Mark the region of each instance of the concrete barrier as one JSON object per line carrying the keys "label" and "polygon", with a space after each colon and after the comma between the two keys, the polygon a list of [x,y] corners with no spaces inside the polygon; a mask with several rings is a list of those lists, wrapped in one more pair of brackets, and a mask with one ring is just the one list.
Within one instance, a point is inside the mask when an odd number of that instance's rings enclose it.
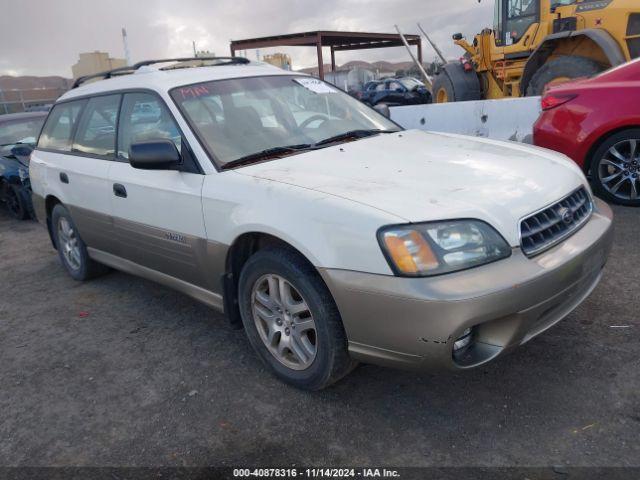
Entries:
{"label": "concrete barrier", "polygon": [[532,143],[532,128],[540,113],[540,97],[527,97],[510,99],[457,102],[452,103],[408,106],[390,107],[391,118],[405,128],[452,133],[484,137],[500,140],[507,140],[528,143]]}

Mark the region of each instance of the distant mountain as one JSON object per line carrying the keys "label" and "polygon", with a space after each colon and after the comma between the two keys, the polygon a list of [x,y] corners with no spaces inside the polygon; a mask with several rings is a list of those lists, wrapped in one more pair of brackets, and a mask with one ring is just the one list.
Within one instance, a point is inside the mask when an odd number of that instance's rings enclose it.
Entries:
{"label": "distant mountain", "polygon": [[0,114],[20,112],[31,107],[47,105],[54,103],[56,99],[70,88],[72,84],[72,80],[57,76],[40,77],[32,76],[23,76],[19,77],[9,76],[0,76]]}
{"label": "distant mountain", "polygon": [[41,77],[33,76],[0,76],[0,90],[18,90],[45,89],[59,89],[68,90],[71,86],[73,81],[64,77],[54,76]]}

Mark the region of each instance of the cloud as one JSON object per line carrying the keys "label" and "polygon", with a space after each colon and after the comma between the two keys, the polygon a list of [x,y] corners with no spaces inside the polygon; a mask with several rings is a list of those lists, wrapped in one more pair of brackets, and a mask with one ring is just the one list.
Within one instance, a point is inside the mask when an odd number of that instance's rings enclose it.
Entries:
{"label": "cloud", "polygon": [[[417,33],[416,22],[420,22],[448,56],[455,58],[463,52],[451,42],[451,35],[459,31],[469,36],[491,24],[492,2],[486,1],[479,5],[476,0],[335,0],[320,2],[309,0],[271,0],[259,2],[254,0],[111,0],[107,2],[100,0],[8,0],[1,10],[3,19],[28,18],[30,22],[4,22],[0,32],[0,73],[71,76],[71,64],[76,62],[80,52],[103,50],[116,57],[124,57],[121,28],[126,26],[132,60],[191,55],[193,40],[199,50],[210,50],[221,56],[229,53],[229,40],[314,30],[348,30],[382,32],[394,32],[395,23],[406,33]],[[410,58],[402,48],[338,53],[338,64],[356,59],[404,61]],[[314,48],[270,48],[261,52],[284,51],[291,54],[296,68],[315,65],[316,60]],[[425,58],[433,58],[434,53],[424,44]],[[256,52],[247,52],[249,57],[255,58]]]}

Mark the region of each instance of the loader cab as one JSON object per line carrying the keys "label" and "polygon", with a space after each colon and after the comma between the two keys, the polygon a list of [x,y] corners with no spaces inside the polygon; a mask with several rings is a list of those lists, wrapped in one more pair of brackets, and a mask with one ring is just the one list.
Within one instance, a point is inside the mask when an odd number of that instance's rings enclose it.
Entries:
{"label": "loader cab", "polygon": [[494,24],[495,40],[496,46],[503,47],[507,47],[517,44],[524,38],[526,43],[528,43],[527,35],[530,28],[540,22],[540,0],[496,0],[494,10]]}

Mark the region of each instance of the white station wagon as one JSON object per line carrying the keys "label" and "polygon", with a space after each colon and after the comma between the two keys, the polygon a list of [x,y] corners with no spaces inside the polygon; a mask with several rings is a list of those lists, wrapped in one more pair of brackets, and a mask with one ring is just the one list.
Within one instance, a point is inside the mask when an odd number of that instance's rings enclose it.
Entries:
{"label": "white station wagon", "polygon": [[536,336],[569,314],[597,286],[612,243],[612,211],[594,197],[581,170],[563,155],[518,144],[403,129],[378,112],[318,79],[237,58],[146,62],[81,81],[52,108],[31,159],[30,171],[36,215],[46,226],[65,269],[76,280],[86,280],[113,268],[148,278],[185,293],[221,311],[245,332],[258,355],[279,378],[301,388],[318,390],[345,376],[359,361],[404,368],[460,370],[480,366]]}

